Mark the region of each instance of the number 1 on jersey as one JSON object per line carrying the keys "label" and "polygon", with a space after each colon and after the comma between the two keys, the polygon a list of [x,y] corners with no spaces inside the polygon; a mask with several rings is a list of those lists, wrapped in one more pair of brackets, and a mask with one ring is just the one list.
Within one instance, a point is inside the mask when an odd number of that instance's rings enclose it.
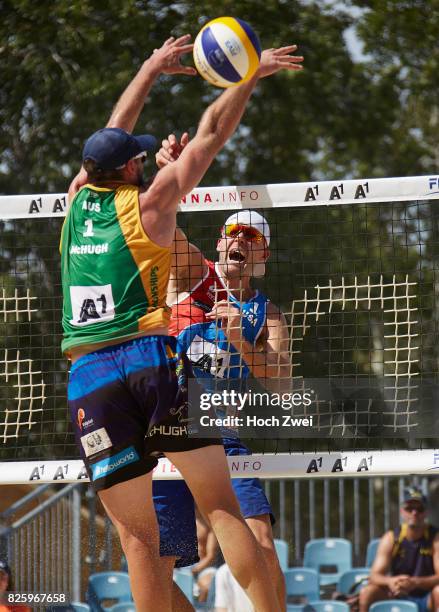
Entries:
{"label": "number 1 on jersey", "polygon": [[86,237],[90,237],[94,236],[93,225],[93,220],[91,219],[86,219],[84,223],[86,227],[86,229],[83,233],[83,236]]}

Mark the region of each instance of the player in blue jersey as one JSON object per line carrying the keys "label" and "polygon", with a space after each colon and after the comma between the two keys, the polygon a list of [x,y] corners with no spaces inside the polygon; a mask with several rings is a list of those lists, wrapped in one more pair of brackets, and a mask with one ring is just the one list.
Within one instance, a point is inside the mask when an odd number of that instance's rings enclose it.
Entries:
{"label": "player in blue jersey", "polygon": [[[241,210],[228,217],[221,231],[217,245],[218,261],[214,263],[206,259],[195,245],[190,244],[182,231],[177,228],[168,294],[168,303],[172,309],[170,333],[177,336],[179,345],[190,358],[195,375],[206,391],[216,391],[222,388],[243,390],[250,374],[259,379],[286,379],[290,376],[289,339],[286,321],[279,309],[263,294],[252,288],[250,279],[265,275],[265,264],[269,256],[270,228],[264,217],[255,210]],[[272,531],[273,514],[259,480],[255,478],[232,479],[233,487],[244,517],[263,549],[276,588],[281,610],[285,607],[285,584],[275,550]],[[161,499],[161,509],[158,513],[162,541],[170,541],[163,526],[166,505],[173,506],[178,495],[179,504],[190,507],[191,497],[184,483],[154,482],[153,493]],[[181,566],[192,562],[195,551],[193,540],[194,529],[187,521],[178,528],[180,534],[178,551],[175,555],[176,563]],[[162,143],[162,148],[156,157],[159,167],[176,159],[188,141],[186,133],[179,143],[173,134]],[[251,453],[239,439],[236,432],[223,429],[223,441],[227,456]],[[168,563],[172,563],[172,556],[168,551]],[[226,414],[220,410],[218,416]]]}

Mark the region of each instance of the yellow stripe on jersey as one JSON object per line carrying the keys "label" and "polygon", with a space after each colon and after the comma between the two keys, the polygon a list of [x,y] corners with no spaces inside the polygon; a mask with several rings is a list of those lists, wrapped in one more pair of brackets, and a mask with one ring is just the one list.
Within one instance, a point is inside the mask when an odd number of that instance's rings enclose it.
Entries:
{"label": "yellow stripe on jersey", "polygon": [[133,185],[124,185],[116,189],[115,198],[115,205],[120,226],[127,246],[137,266],[143,287],[148,300],[148,307],[144,316],[139,319],[139,331],[145,331],[154,327],[167,326],[170,318],[169,310],[166,305],[166,297],[170,271],[171,257],[171,248],[159,246],[149,238],[143,229],[141,221],[139,201],[139,188]]}

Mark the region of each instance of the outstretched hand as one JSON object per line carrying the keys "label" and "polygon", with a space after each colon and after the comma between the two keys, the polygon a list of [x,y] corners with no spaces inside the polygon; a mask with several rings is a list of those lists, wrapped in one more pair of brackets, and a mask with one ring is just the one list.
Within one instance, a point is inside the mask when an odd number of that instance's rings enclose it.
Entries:
{"label": "outstretched hand", "polygon": [[195,68],[181,64],[181,60],[182,56],[192,51],[194,45],[189,42],[191,35],[187,34],[175,39],[173,36],[166,40],[162,47],[154,50],[153,54],[149,59],[156,67],[157,71],[166,74],[180,74],[193,75],[197,74]]}
{"label": "outstretched hand", "polygon": [[261,57],[257,73],[259,78],[263,78],[276,73],[284,69],[292,71],[299,71],[303,69],[302,63],[304,59],[303,56],[290,55],[297,49],[297,45],[290,45],[285,47],[275,48],[271,48],[263,51]]}
{"label": "outstretched hand", "polygon": [[189,136],[187,132],[184,132],[179,142],[174,134],[170,134],[167,139],[163,139],[161,148],[156,154],[156,162],[158,167],[162,168],[177,159],[189,141]]}

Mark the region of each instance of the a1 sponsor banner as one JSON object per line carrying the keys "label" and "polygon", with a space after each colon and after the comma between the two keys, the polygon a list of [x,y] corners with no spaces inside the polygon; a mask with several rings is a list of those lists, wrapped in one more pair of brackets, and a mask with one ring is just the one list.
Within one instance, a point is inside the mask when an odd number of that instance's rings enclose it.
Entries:
{"label": "a1 sponsor banner", "polygon": [[[261,185],[216,187],[197,188],[185,196],[180,203],[179,209],[183,211],[222,210],[267,207],[294,207],[306,205],[322,205],[421,200],[439,198],[439,175],[430,176],[357,179],[338,181],[315,181],[303,183],[285,183]],[[0,196],[0,219],[65,216],[68,207],[67,194],[36,194],[32,195]]]}
{"label": "a1 sponsor banner", "polygon": [[[326,453],[277,454],[258,454],[227,457],[231,478],[256,477],[272,479],[278,478],[349,477],[396,475],[427,475],[439,472],[439,449],[426,449],[422,450],[336,452]],[[88,482],[88,475],[81,460],[74,460],[62,462],[57,461],[35,462],[0,462],[0,483],[5,484],[30,483],[28,484]],[[175,466],[166,459],[160,459],[153,475],[154,479],[182,479],[181,475]]]}

